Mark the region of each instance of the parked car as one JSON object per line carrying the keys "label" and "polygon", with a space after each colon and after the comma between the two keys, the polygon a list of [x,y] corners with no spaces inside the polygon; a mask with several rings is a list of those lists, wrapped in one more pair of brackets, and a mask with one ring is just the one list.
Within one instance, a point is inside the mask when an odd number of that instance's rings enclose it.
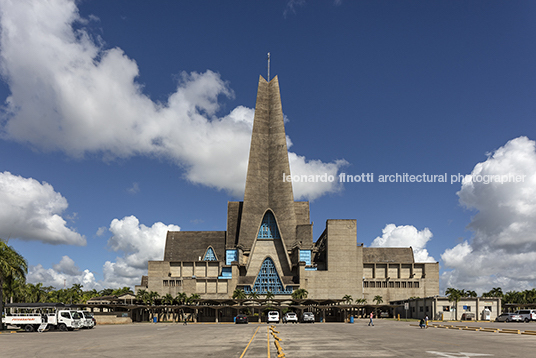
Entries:
{"label": "parked car", "polygon": [[235,319],[235,323],[238,324],[248,324],[248,319],[247,315],[242,314],[238,314]]}
{"label": "parked car", "polygon": [[287,323],[289,322],[294,323],[298,323],[298,316],[293,312],[288,312],[284,315],[283,319],[283,323]]}
{"label": "parked car", "polygon": [[278,311],[269,311],[268,314],[267,323],[269,323],[273,322],[278,323],[280,322],[280,318],[279,313]]}
{"label": "parked car", "polygon": [[309,323],[314,323],[315,319],[314,314],[311,312],[304,312],[302,316],[301,322],[304,323],[311,322]]}
{"label": "parked car", "polygon": [[497,322],[515,322],[513,321],[519,322],[523,321],[523,317],[521,315],[512,313],[504,313],[500,315],[494,320]]}
{"label": "parked car", "polygon": [[525,322],[528,322],[536,320],[536,311],[534,310],[526,309],[524,310],[519,310],[514,312],[514,314],[516,314],[520,315]]}

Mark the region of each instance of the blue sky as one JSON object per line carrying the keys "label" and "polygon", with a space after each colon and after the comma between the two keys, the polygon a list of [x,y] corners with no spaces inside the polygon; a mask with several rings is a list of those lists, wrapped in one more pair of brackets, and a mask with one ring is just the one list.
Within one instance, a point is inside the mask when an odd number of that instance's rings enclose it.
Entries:
{"label": "blue sky", "polygon": [[[536,280],[536,156],[535,145],[536,41],[535,3],[524,1],[325,1],[222,2],[53,0],[49,2],[0,0],[1,115],[0,120],[0,235],[29,260],[29,282],[39,281],[58,287],[82,282],[87,289],[138,284],[148,260],[161,260],[166,230],[226,230],[226,201],[242,199],[258,75],[267,76],[266,52],[271,52],[271,74],[279,77],[293,174],[374,174],[374,183],[294,183],[296,199],[310,200],[315,239],[322,233],[327,219],[358,219],[358,242],[378,246],[413,246],[419,259],[439,261],[441,288],[454,287],[484,291],[496,286],[518,290],[534,287]],[[379,183],[379,175],[447,175],[447,183]],[[476,180],[477,175],[511,175],[525,176],[523,182],[485,183]],[[474,181],[450,183],[452,175],[474,174]]]}

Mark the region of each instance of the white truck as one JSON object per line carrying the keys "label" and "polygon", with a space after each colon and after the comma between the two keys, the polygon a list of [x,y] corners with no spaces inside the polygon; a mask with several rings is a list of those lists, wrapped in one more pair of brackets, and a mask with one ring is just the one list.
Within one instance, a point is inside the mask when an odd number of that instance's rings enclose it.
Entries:
{"label": "white truck", "polygon": [[5,305],[5,314],[2,318],[2,322],[6,325],[15,326],[29,332],[37,331],[42,332],[46,329],[52,330],[56,329],[62,331],[78,329],[81,327],[81,322],[80,315],[75,309],[60,303],[12,303]]}

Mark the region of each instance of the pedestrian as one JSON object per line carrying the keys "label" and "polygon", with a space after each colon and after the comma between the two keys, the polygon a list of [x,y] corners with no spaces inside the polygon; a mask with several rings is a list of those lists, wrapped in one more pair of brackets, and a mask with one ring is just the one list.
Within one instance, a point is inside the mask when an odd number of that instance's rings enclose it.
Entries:
{"label": "pedestrian", "polygon": [[428,321],[429,319],[427,315],[425,317],[425,328],[428,328]]}
{"label": "pedestrian", "polygon": [[421,319],[419,325],[421,329],[424,328],[425,328],[425,320],[423,319]]}
{"label": "pedestrian", "polygon": [[373,314],[371,311],[370,315],[370,319],[368,325],[368,326],[372,326],[370,325],[374,326],[373,321]]}

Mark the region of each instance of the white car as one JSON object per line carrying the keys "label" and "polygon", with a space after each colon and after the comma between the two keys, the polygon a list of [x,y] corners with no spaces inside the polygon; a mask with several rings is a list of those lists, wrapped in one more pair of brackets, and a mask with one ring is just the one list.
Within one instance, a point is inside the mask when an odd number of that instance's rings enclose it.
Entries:
{"label": "white car", "polygon": [[279,323],[280,319],[279,312],[277,311],[269,311],[268,314],[267,323],[271,323],[273,322],[275,323]]}
{"label": "white car", "polygon": [[314,323],[315,319],[315,317],[313,313],[311,312],[304,312],[302,318],[302,323],[306,323],[309,322]]}
{"label": "white car", "polygon": [[294,323],[298,323],[298,316],[293,312],[288,312],[284,315],[283,319],[283,323],[290,323],[288,322]]}
{"label": "white car", "polygon": [[525,309],[523,310],[519,310],[514,312],[514,314],[519,315],[522,317],[525,322],[528,322],[536,320],[536,311],[534,310],[529,309]]}

